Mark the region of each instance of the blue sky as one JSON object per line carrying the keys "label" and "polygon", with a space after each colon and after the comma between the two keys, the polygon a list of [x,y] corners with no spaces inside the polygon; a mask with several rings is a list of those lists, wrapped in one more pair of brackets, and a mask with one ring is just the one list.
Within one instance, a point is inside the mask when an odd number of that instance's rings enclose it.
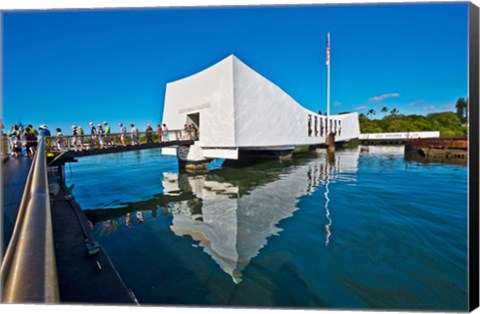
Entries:
{"label": "blue sky", "polygon": [[326,111],[326,80],[325,49],[327,32],[331,32],[331,112],[357,111],[365,112],[372,107],[381,118],[380,109],[384,106],[397,109],[404,114],[452,111],[457,98],[468,96],[468,3],[417,4],[280,6],[230,8],[127,9],[59,11],[3,12],[3,118],[7,129],[21,118],[22,122],[37,125],[45,122],[52,130],[59,126],[68,134],[70,125],[80,125],[86,128],[89,121],[97,123],[107,120],[116,128],[118,122],[135,123],[142,131],[149,122],[155,124],[161,122],[166,83],[195,73],[233,54],[259,73],[277,85],[308,109]]}

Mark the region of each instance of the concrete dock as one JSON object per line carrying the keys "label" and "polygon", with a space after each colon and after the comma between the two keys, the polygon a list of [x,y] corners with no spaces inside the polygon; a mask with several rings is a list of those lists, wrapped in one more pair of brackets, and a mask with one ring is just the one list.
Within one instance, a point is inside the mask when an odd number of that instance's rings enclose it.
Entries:
{"label": "concrete dock", "polygon": [[[97,253],[95,243],[89,243],[89,235],[92,229],[91,225],[66,186],[59,181],[55,173],[51,172],[49,176],[49,185],[51,201],[52,218],[60,296],[61,303],[74,304],[78,303],[89,304],[126,304],[132,305],[137,304],[135,297],[122,280],[103,248],[99,245]],[[89,245],[91,250],[93,254],[89,254]]]}

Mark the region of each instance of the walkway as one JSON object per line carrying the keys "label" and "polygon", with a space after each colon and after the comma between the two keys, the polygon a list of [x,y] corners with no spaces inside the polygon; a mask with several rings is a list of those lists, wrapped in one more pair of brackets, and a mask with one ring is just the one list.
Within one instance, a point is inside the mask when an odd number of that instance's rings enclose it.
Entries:
{"label": "walkway", "polygon": [[166,147],[169,147],[181,145],[192,145],[195,143],[191,140],[176,140],[172,141],[158,143],[143,144],[132,146],[133,145],[110,147],[102,149],[97,148],[88,150],[78,151],[76,152],[72,150],[63,152],[55,151],[53,153],[53,157],[50,152],[47,155],[47,164],[50,166],[55,166],[59,164],[63,164],[66,162],[71,162],[77,157],[89,156],[105,154],[126,152],[133,151]]}
{"label": "walkway", "polygon": [[32,161],[29,157],[11,157],[3,162],[2,167],[2,176],[3,210],[3,240],[2,257],[3,257],[13,232],[14,227],[24,189]]}

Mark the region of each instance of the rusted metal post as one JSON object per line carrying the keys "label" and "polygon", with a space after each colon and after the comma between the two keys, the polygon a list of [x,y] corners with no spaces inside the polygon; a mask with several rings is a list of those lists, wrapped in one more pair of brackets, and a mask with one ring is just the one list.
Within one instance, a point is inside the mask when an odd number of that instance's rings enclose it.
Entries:
{"label": "rusted metal post", "polygon": [[335,132],[330,132],[328,136],[328,151],[333,153],[334,151],[335,153]]}

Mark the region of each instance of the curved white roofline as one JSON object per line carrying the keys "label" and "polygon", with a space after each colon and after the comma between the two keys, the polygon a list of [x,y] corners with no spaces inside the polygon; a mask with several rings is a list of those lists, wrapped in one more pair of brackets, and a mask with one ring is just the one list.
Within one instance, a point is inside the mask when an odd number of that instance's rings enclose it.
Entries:
{"label": "curved white roofline", "polygon": [[211,69],[216,67],[225,62],[228,62],[226,61],[234,58],[238,60],[238,59],[234,54],[230,54],[230,55],[218,62],[200,71],[190,75],[167,83],[166,85],[181,83],[183,81],[187,80],[200,76],[206,72],[210,71]]}

